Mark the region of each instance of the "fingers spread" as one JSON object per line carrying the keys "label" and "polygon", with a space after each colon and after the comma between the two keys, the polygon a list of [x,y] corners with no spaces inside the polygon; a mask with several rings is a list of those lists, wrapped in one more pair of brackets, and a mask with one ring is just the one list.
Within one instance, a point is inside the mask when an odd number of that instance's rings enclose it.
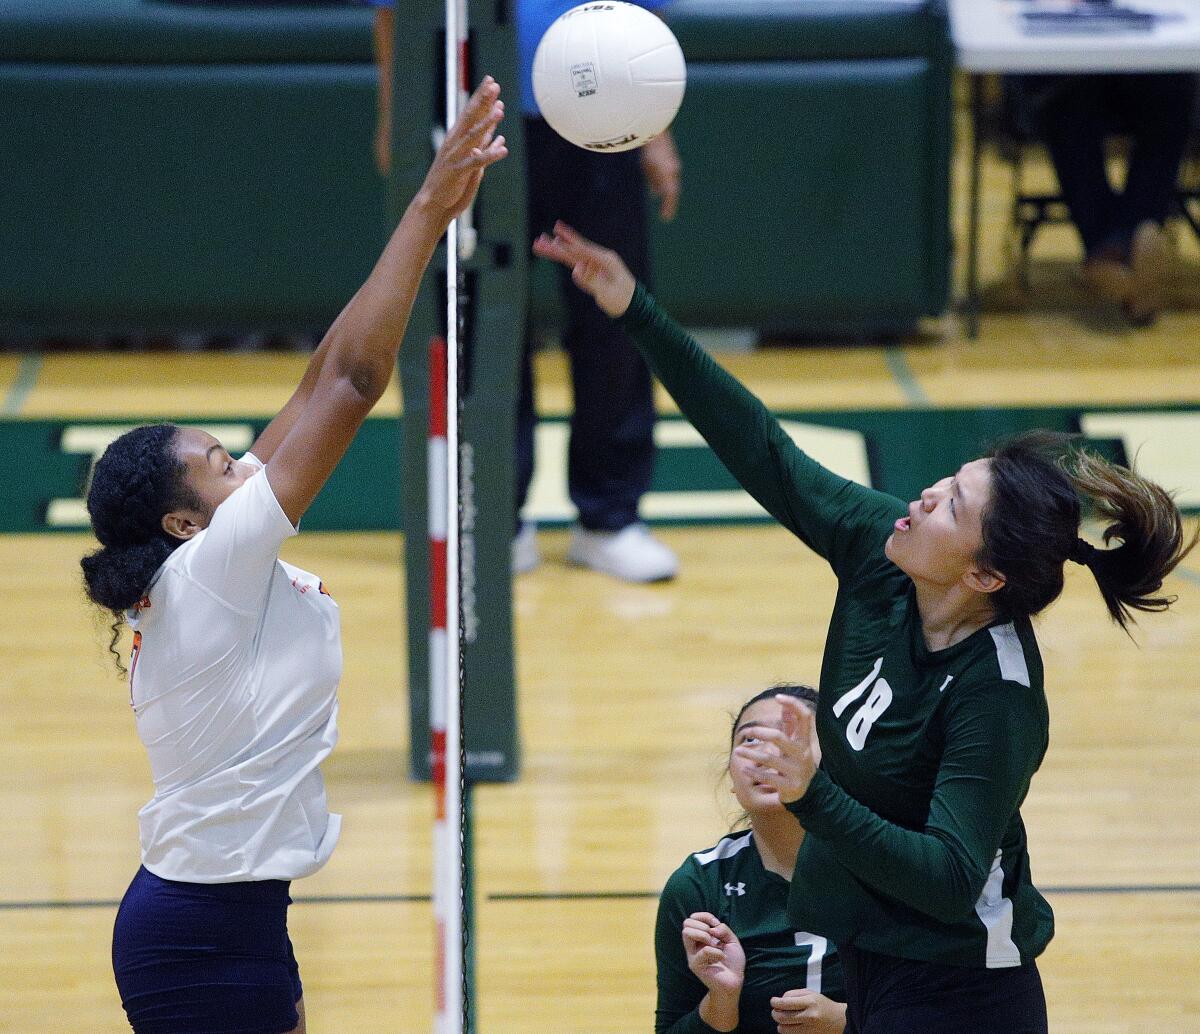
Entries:
{"label": "fingers spread", "polygon": [[577,250],[582,254],[589,254],[597,258],[607,254],[607,250],[601,247],[581,234],[568,224],[558,219],[554,226],[554,235],[563,241],[567,246]]}
{"label": "fingers spread", "polygon": [[504,103],[499,100],[500,87],[491,76],[486,76],[459,114],[447,137],[447,143],[456,152],[468,152],[476,146],[486,146],[485,137],[489,137],[504,114]]}
{"label": "fingers spread", "polygon": [[762,765],[768,765],[779,760],[781,756],[778,750],[769,750],[748,745],[739,745],[734,751],[734,756]]}
{"label": "fingers spread", "polygon": [[556,220],[554,227],[554,232],[557,237],[569,242],[576,242],[585,241],[586,239],[568,224],[561,220]]}
{"label": "fingers spread", "polygon": [[791,739],[807,739],[815,725],[815,716],[811,709],[797,698],[784,694],[778,694],[775,698],[780,704],[783,711],[784,726]]}
{"label": "fingers spread", "polygon": [[505,113],[504,102],[497,100],[485,117],[472,127],[472,135],[477,137],[490,138],[496,127],[503,118]]}
{"label": "fingers spread", "polygon": [[569,245],[564,239],[557,235],[551,236],[543,233],[535,240],[533,249],[535,254],[547,258],[565,265],[572,265],[579,260],[580,256],[577,249]]}
{"label": "fingers spread", "polygon": [[540,257],[562,262],[562,252],[561,247],[555,239],[542,232],[534,241],[532,247],[532,252]]}
{"label": "fingers spread", "polygon": [[479,116],[487,111],[499,96],[500,92],[500,86],[491,75],[485,75],[470,97],[462,113],[471,116],[472,121],[477,120]]}
{"label": "fingers spread", "polygon": [[457,123],[452,143],[455,154],[469,155],[473,150],[486,148],[504,114],[503,103],[497,101],[490,112],[482,120],[472,124],[466,122],[466,112],[460,120],[463,125],[461,132]]}
{"label": "fingers spread", "polygon": [[499,136],[484,148],[474,148],[472,152],[472,160],[481,168],[486,168],[507,156],[508,152],[504,136]]}
{"label": "fingers spread", "polygon": [[482,139],[478,146],[485,150],[491,143],[500,120],[503,116],[503,109],[502,102],[497,102],[498,113],[494,113],[494,117],[489,119],[485,127]]}

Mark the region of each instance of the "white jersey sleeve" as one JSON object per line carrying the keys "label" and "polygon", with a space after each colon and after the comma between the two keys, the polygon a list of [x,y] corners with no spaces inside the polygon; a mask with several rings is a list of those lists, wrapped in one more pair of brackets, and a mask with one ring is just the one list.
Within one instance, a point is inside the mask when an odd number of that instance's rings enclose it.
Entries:
{"label": "white jersey sleeve", "polygon": [[248,452],[242,459],[258,467],[258,472],[252,475],[217,507],[207,528],[198,534],[182,559],[184,572],[191,581],[232,609],[245,614],[257,612],[265,599],[282,542],[298,533],[277,501],[262,464]]}

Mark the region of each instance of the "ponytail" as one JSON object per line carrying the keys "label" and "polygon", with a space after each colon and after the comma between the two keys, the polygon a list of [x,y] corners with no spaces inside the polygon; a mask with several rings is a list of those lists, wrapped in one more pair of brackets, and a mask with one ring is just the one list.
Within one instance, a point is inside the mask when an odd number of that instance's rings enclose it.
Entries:
{"label": "ponytail", "polygon": [[105,609],[119,614],[133,607],[142,597],[154,574],[173,550],[165,535],[137,545],[118,547],[103,547],[81,559],[86,591],[92,601]]}
{"label": "ponytail", "polygon": [[175,508],[199,506],[185,479],[186,468],[173,449],[178,428],[166,423],[135,428],[111,443],[95,466],[86,500],[92,528],[102,547],[80,560],[88,599],[114,616],[109,649],[117,659],[117,669],[124,673],[116,647],[125,613],[143,597],[156,571],[181,542],[162,529],[161,518]]}
{"label": "ponytail", "polygon": [[[1096,517],[1107,524],[1101,536],[1106,549],[1079,549],[1079,559],[1091,570],[1112,619],[1126,632],[1135,612],[1164,612],[1176,597],[1160,594],[1164,580],[1195,546],[1200,530],[1185,543],[1181,515],[1170,495],[1160,486],[1138,475],[1135,471],[1109,462],[1082,450],[1067,460],[1067,471],[1077,491],[1089,501]],[[1122,543],[1114,548],[1110,546],[1114,539]]]}
{"label": "ponytail", "polygon": [[[977,558],[982,567],[1003,576],[1006,583],[993,595],[997,612],[1007,617],[1037,614],[1059,596],[1064,584],[1063,566],[1067,560],[1086,566],[1093,573],[1112,619],[1126,632],[1134,611],[1153,612],[1165,610],[1175,598],[1159,594],[1164,580],[1194,546],[1200,531],[1185,546],[1180,512],[1165,489],[1126,468],[1074,447],[1072,436],[1036,430],[1002,443],[989,454],[992,484],[989,502],[982,516],[982,545]],[[1081,500],[1107,525],[1102,536],[1106,548],[1098,549],[1078,536],[1084,512]]]}

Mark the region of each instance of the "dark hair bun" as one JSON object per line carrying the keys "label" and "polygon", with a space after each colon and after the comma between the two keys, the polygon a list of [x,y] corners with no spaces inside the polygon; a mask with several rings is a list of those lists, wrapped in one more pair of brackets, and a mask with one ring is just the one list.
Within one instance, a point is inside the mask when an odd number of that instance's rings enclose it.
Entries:
{"label": "dark hair bun", "polygon": [[81,562],[87,594],[93,602],[115,613],[127,610],[135,605],[142,597],[156,571],[174,549],[164,536],[143,544],[131,546],[106,546],[82,558]]}

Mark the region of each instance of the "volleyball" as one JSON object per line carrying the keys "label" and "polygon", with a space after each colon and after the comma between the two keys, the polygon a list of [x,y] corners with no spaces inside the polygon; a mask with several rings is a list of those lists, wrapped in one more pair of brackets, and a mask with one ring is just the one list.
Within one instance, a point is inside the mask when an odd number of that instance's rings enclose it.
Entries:
{"label": "volleyball", "polygon": [[617,152],[637,148],[669,127],[681,105],[686,81],[686,66],[677,39],[663,21],[649,11],[630,3],[607,0],[579,5],[561,15],[544,34],[536,50],[532,72],[533,93],[544,119],[559,135],[577,146],[596,152]]}

